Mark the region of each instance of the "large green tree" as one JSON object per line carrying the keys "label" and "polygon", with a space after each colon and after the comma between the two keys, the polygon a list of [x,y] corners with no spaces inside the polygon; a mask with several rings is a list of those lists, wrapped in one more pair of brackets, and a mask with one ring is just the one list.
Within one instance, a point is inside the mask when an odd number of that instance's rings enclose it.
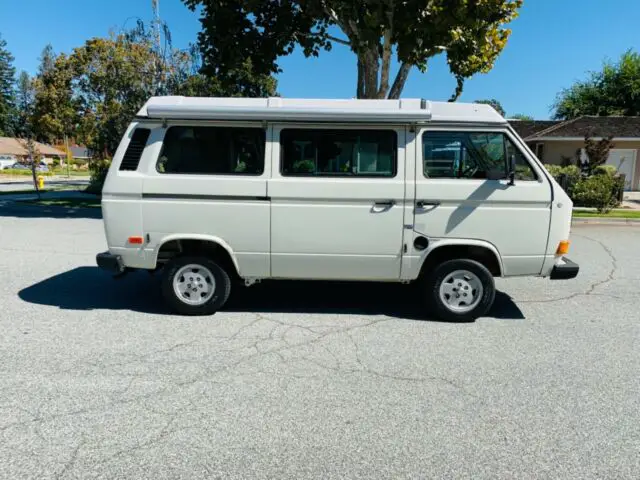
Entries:
{"label": "large green tree", "polygon": [[14,92],[15,72],[15,68],[13,65],[14,57],[7,48],[7,44],[5,40],[0,37],[0,136],[10,136],[14,134],[15,112],[15,96]]}
{"label": "large green tree", "polygon": [[579,81],[559,94],[553,107],[555,111],[555,119],[570,119],[585,115],[606,116],[616,115],[625,116],[635,116],[640,115],[640,54],[633,51],[628,51],[616,62],[606,62],[601,71],[591,72],[585,80]]}
{"label": "large green tree", "polygon": [[15,135],[24,138],[31,136],[33,134],[32,123],[33,117],[34,97],[35,93],[34,88],[34,83],[26,71],[22,71],[18,78],[16,88],[16,108]]}
{"label": "large green tree", "polygon": [[42,51],[41,55],[39,59],[40,63],[37,73],[41,75],[51,71],[55,66],[56,55],[51,44],[47,44]]}
{"label": "large green tree", "polygon": [[[523,0],[226,0],[182,0],[192,11],[200,8],[202,30],[197,38],[203,54],[203,72],[218,79],[224,87],[238,86],[246,93],[253,95],[264,93],[252,84],[244,85],[236,72],[250,59],[254,77],[280,73],[278,59],[293,52],[298,46],[306,56],[317,56],[323,50],[330,50],[334,44],[345,44],[355,53],[357,60],[357,78],[356,93],[358,98],[399,98],[412,66],[425,73],[430,59],[442,53],[446,54],[449,67],[458,84],[451,100],[458,99],[466,79],[479,72],[488,72],[507,43],[511,31],[504,26],[516,17]],[[391,70],[394,55],[399,65],[392,80]]]}

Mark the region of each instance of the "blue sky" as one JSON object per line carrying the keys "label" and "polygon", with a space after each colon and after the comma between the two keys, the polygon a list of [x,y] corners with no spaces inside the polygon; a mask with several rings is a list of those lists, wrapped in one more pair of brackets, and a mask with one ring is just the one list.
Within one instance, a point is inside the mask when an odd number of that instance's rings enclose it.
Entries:
{"label": "blue sky", "polygon": [[[525,113],[540,119],[548,118],[556,93],[576,80],[584,77],[586,71],[599,69],[605,58],[615,59],[628,48],[640,49],[640,37],[637,33],[640,16],[640,0],[526,0],[520,16],[512,25],[513,34],[507,47],[489,74],[476,76],[467,82],[461,101],[471,101],[482,98],[495,98],[501,101],[508,114]],[[40,53],[45,44],[51,43],[56,52],[69,52],[90,37],[107,35],[110,29],[118,30],[127,25],[134,26],[136,17],[148,20],[151,16],[151,0],[0,0],[0,33],[15,57],[15,68],[32,73],[36,70]],[[306,59],[299,53],[281,59],[282,74],[278,77],[278,90],[285,97],[351,98],[355,92],[355,58],[348,48],[336,44],[332,52],[326,52],[316,59]],[[456,85],[449,73],[443,56],[433,60],[426,75],[413,70],[403,93],[403,97],[421,97],[433,100],[447,100]],[[171,29],[175,46],[182,48],[195,41],[199,27],[198,16],[186,8],[180,0],[160,0],[160,13]]]}

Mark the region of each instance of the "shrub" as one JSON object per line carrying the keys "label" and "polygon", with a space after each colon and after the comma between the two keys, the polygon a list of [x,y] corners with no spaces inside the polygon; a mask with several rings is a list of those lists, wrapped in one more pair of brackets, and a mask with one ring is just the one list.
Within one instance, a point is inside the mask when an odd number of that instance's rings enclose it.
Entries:
{"label": "shrub", "polygon": [[602,174],[613,176],[617,174],[617,170],[615,166],[611,165],[599,165],[593,170],[593,174],[596,175],[604,175]]}
{"label": "shrub", "polygon": [[92,160],[89,164],[89,169],[91,176],[89,185],[85,192],[99,195],[102,193],[102,189],[112,160],[108,159],[106,160]]}
{"label": "shrub", "polygon": [[605,213],[620,204],[616,193],[619,187],[619,178],[606,174],[599,174],[584,178],[577,182],[573,187],[572,198],[576,206],[591,207],[596,208],[600,213]]}
{"label": "shrub", "polygon": [[559,165],[549,164],[545,164],[544,166],[549,173],[555,178],[556,178],[562,173],[563,167]]}

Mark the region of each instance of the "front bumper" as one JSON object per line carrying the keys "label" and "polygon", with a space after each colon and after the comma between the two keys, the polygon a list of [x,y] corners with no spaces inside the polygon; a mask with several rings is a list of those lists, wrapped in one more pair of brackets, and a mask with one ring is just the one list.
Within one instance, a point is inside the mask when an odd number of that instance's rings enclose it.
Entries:
{"label": "front bumper", "polygon": [[111,273],[117,274],[121,274],[125,271],[125,267],[122,260],[122,257],[118,255],[114,255],[108,252],[98,253],[96,257],[97,266],[102,269]]}
{"label": "front bumper", "polygon": [[550,277],[551,280],[561,280],[572,279],[578,276],[579,270],[579,265],[564,257],[562,259],[563,263],[555,265],[552,270]]}

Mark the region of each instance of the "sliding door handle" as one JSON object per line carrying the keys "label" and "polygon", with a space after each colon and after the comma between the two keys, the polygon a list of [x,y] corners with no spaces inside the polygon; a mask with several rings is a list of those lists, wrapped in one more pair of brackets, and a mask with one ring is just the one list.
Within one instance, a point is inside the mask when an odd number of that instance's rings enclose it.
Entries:
{"label": "sliding door handle", "polygon": [[433,208],[440,206],[441,202],[439,201],[422,200],[418,200],[415,205],[417,209],[422,209],[430,207]]}
{"label": "sliding door handle", "polygon": [[393,200],[378,200],[380,201],[375,201],[374,204],[377,207],[384,207],[388,208],[393,206],[395,205],[395,201]]}

